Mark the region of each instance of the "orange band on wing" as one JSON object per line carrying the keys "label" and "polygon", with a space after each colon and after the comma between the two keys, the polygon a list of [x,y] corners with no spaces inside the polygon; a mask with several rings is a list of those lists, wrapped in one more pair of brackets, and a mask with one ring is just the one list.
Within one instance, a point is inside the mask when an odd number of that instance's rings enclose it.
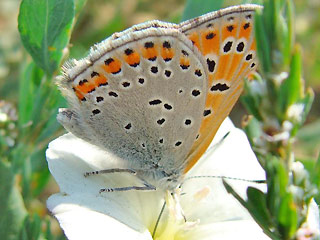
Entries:
{"label": "orange band on wing", "polygon": [[222,55],[220,56],[216,72],[214,78],[217,79],[223,79],[225,75],[227,70],[227,66],[229,65],[230,54],[226,54],[228,55]]}
{"label": "orange band on wing", "polygon": [[241,26],[239,34],[239,38],[242,38],[249,39],[249,38],[251,34],[252,28],[250,23],[243,23]]}
{"label": "orange band on wing", "polygon": [[219,50],[219,36],[217,31],[206,31],[201,33],[202,52],[203,54],[204,55],[212,53],[218,54]]}
{"label": "orange band on wing", "polygon": [[235,54],[233,57],[232,62],[229,68],[229,72],[228,70],[226,77],[223,79],[231,81],[232,80],[232,76],[233,76],[237,68],[238,68],[239,62],[241,62],[241,60],[243,56],[243,54]]}
{"label": "orange band on wing", "polygon": [[174,52],[172,48],[162,48],[161,51],[161,55],[164,60],[167,61],[172,59],[174,55]]}
{"label": "orange band on wing", "polygon": [[237,33],[237,27],[239,27],[235,24],[232,25],[231,23],[231,25],[227,25],[222,28],[222,39],[226,39],[228,37],[235,37]]}
{"label": "orange band on wing", "polygon": [[100,74],[99,76],[94,77],[94,81],[97,88],[98,87],[102,85],[106,85],[107,83],[107,78],[104,76]]}
{"label": "orange band on wing", "polygon": [[157,58],[158,54],[158,53],[155,47],[151,47],[147,48],[142,48],[142,56],[147,59],[151,60],[155,60]]}
{"label": "orange band on wing", "polygon": [[95,88],[95,84],[91,82],[88,82],[86,79],[86,82],[82,83],[80,80],[79,84],[74,88],[80,92],[85,95],[86,94],[94,90]]}
{"label": "orange band on wing", "polygon": [[110,73],[115,74],[120,72],[121,70],[121,63],[118,59],[110,58],[106,60],[104,65],[101,67],[108,73]]}
{"label": "orange band on wing", "polygon": [[125,54],[124,59],[130,66],[134,66],[134,67],[140,64],[140,55],[136,52],[131,53],[130,55],[126,55]]}
{"label": "orange band on wing", "polygon": [[74,91],[78,99],[82,101],[85,99],[84,95],[78,90],[75,88],[73,88]]}
{"label": "orange band on wing", "polygon": [[189,58],[183,57],[181,57],[180,60],[180,67],[184,69],[186,69],[190,66],[190,62]]}
{"label": "orange band on wing", "polygon": [[192,42],[194,46],[195,45],[198,49],[200,49],[200,45],[199,38],[198,34],[195,32],[187,36]]}

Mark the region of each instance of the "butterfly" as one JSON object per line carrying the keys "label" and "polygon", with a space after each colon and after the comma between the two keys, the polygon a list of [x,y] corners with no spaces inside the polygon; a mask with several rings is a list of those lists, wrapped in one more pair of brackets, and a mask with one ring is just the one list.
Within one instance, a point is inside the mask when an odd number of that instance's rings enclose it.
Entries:
{"label": "butterfly", "polygon": [[142,186],[131,186],[119,188],[107,188],[100,191],[150,190],[161,189],[173,191],[181,183],[185,175],[197,162],[208,147],[222,122],[230,112],[241,93],[244,85],[244,78],[254,71],[257,65],[253,23],[254,12],[260,6],[248,4],[223,9],[177,24],[163,22],[156,20],[136,25],[122,32],[114,34],[102,42],[93,46],[88,56],[80,60],[71,60],[63,65],[63,73],[56,82],[69,104],[69,109],[60,109],[56,119],[71,133],[101,148],[127,164],[125,169],[109,169],[90,173],[86,175],[97,173],[124,172],[135,174],[143,182]]}

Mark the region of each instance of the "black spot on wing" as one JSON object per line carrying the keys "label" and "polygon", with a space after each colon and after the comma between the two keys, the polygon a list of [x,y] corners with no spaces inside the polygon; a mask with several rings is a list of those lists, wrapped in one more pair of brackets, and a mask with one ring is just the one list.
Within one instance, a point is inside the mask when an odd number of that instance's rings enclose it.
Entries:
{"label": "black spot on wing", "polygon": [[211,110],[210,109],[206,109],[205,111],[204,109],[203,116],[207,116],[211,114]]}
{"label": "black spot on wing", "polygon": [[103,101],[105,99],[101,96],[97,96],[99,97],[96,97],[96,101],[99,102]]}
{"label": "black spot on wing", "polygon": [[207,40],[212,39],[217,35],[215,33],[211,32],[212,33],[208,33],[206,36],[206,39],[209,39]]}
{"label": "black spot on wing", "polygon": [[233,43],[232,41],[228,41],[225,45],[224,44],[223,51],[226,53],[230,51],[232,47]]}
{"label": "black spot on wing", "polygon": [[234,26],[233,25],[229,25],[228,27],[227,25],[227,29],[230,33],[231,32],[234,30]]}
{"label": "black spot on wing", "polygon": [[214,85],[213,85],[210,90],[213,91],[222,91],[220,92],[228,90],[230,88],[227,84],[223,83],[224,84],[219,83]]}
{"label": "black spot on wing", "polygon": [[92,112],[94,115],[99,114],[101,111],[98,109],[94,109]]}
{"label": "black spot on wing", "polygon": [[216,66],[216,62],[213,60],[209,60],[211,59],[207,58],[207,63],[209,72],[214,72],[215,66]]}
{"label": "black spot on wing", "polygon": [[158,67],[154,66],[152,66],[150,70],[152,73],[156,74],[158,71]]}
{"label": "black spot on wing", "polygon": [[162,103],[163,102],[159,99],[154,99],[156,100],[149,101],[149,105],[157,105]]}
{"label": "black spot on wing", "polygon": [[132,54],[133,52],[133,50],[129,48],[124,51],[127,56],[128,54],[128,56]]}
{"label": "black spot on wing", "polygon": [[192,91],[192,95],[195,97],[199,96],[201,94],[200,90],[195,89]]}
{"label": "black spot on wing", "polygon": [[154,43],[152,42],[146,42],[144,45],[145,48],[150,48],[154,47]]}
{"label": "black spot on wing", "polygon": [[236,50],[238,51],[236,52],[242,52],[244,50],[244,46],[245,46],[243,42],[240,42],[237,46]]}

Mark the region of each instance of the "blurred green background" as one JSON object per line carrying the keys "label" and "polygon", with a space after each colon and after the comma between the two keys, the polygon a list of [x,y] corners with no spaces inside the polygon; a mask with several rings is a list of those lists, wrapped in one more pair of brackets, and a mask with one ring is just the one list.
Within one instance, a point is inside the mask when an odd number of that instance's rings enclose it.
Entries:
{"label": "blurred green background", "polygon": [[[135,24],[155,19],[177,23],[181,21],[183,11],[186,5],[186,0],[163,0],[159,1],[145,0],[87,0],[87,3],[78,16],[72,35],[70,43],[70,58],[80,58],[86,55],[93,44],[101,41],[115,32],[123,30]],[[302,160],[316,158],[319,153],[320,143],[320,99],[319,95],[320,87],[320,0],[295,0],[295,17],[296,41],[301,44],[303,51],[303,75],[307,86],[313,88],[315,95],[315,100],[305,125],[300,131],[294,148],[297,158]],[[0,0],[0,135],[5,136],[9,148],[14,146],[18,138],[19,132],[14,125],[18,118],[19,98],[19,82],[25,63],[29,62],[31,58],[22,46],[17,26],[17,22],[20,0]],[[46,187],[39,193],[28,201],[28,210],[52,221],[51,227],[56,236],[60,235],[59,225],[48,215],[45,204],[46,199],[53,193],[59,192],[54,180],[50,179]],[[241,126],[241,120],[246,111],[239,102],[232,112],[231,117],[237,126]],[[216,8],[239,4],[245,1],[221,1],[213,0],[212,11]],[[12,121],[10,126],[2,124],[1,111],[6,112]],[[51,140],[65,132],[61,127],[57,133],[52,132]],[[42,168],[46,167],[44,151],[40,151],[39,157],[43,162]],[[208,10],[200,9],[202,0],[199,0],[199,9],[195,9],[195,13]],[[66,103],[62,103],[61,107],[65,107]],[[0,144],[0,150],[4,148]],[[21,179],[15,179],[18,183]]]}

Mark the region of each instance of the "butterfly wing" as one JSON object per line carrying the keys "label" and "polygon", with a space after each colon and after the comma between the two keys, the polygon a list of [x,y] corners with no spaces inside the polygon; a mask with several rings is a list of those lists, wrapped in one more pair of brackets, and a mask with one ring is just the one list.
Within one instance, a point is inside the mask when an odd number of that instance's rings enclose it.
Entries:
{"label": "butterfly wing", "polygon": [[206,63],[208,72],[208,92],[202,121],[198,136],[189,154],[186,167],[184,171],[187,172],[199,159],[208,147],[222,122],[230,112],[242,91],[244,83],[243,79],[256,69],[256,49],[253,30],[253,19],[254,11],[261,6],[248,4],[224,9],[219,11],[207,14],[180,24],[180,29],[192,42],[201,52]]}
{"label": "butterfly wing", "polygon": [[[98,146],[117,157],[126,161],[128,167],[137,170],[141,177],[157,187],[159,181],[168,177],[177,178],[182,171],[184,161],[195,139],[200,127],[208,86],[205,65],[199,52],[179,30],[148,27],[137,31],[130,31],[120,37],[113,37],[112,41],[108,39],[94,47],[88,57],[79,61],[69,62],[64,68],[64,76],[58,80],[58,85],[70,104],[70,109],[62,109],[58,115],[59,122],[68,130],[77,136]],[[146,175],[152,176],[149,180]]]}

